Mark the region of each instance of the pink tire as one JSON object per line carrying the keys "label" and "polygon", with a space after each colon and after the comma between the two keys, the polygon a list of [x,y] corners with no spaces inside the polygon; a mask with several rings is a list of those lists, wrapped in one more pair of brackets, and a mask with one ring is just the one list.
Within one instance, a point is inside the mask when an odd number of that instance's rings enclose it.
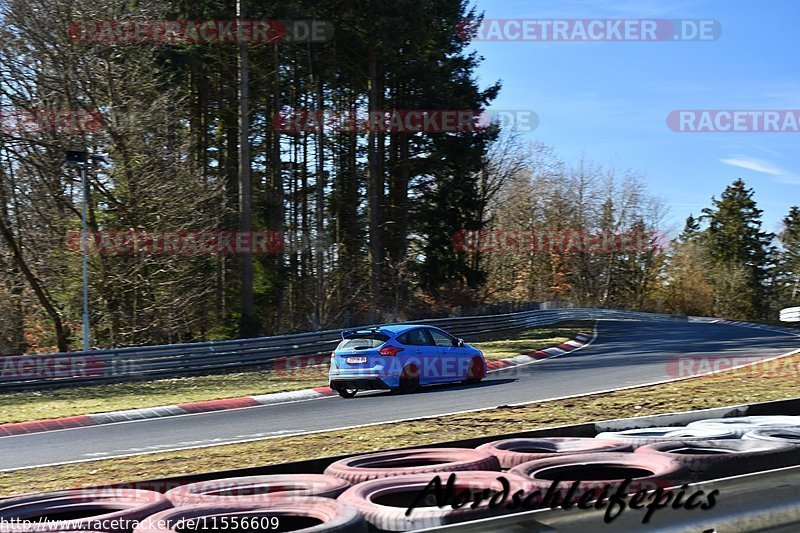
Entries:
{"label": "pink tire", "polygon": [[177,487],[167,492],[166,496],[175,507],[190,505],[264,505],[278,501],[284,501],[299,497],[314,496],[318,497],[335,498],[350,486],[349,482],[338,477],[322,474],[286,474],[243,477],[204,481]]}
{"label": "pink tire", "polygon": [[[374,479],[355,485],[343,493],[338,500],[362,513],[369,524],[378,530],[393,531],[404,531],[435,527],[510,513],[505,504],[511,500],[509,495],[501,505],[489,506],[491,495],[473,509],[474,495],[488,489],[494,494],[504,490],[500,478],[505,478],[509,485],[508,495],[521,491],[528,494],[536,485],[524,477],[511,473],[468,471],[451,473],[447,472],[397,476]],[[453,498],[450,502],[432,501],[430,494],[406,517],[406,511],[431,483],[438,474],[444,495],[450,475],[455,475]],[[462,502],[457,498],[461,492],[465,495],[462,500],[467,502],[455,510],[452,505]]]}
{"label": "pink tire", "polygon": [[[169,500],[162,494],[153,491],[129,489],[74,489],[61,491],[33,494],[0,500],[0,533],[17,533],[33,531],[46,532],[77,530],[93,530],[112,531],[116,533],[131,531],[137,522],[153,514],[172,507]],[[12,519],[33,522],[30,524],[15,524],[8,522]],[[37,522],[45,516],[52,522]]]}
{"label": "pink tire", "polygon": [[691,481],[690,472],[676,459],[664,455],[631,453],[616,453],[608,452],[564,456],[527,462],[513,468],[508,472],[523,475],[535,482],[552,484],[557,479],[563,492],[568,489],[574,482],[578,482],[575,498],[590,490],[598,492],[608,484],[615,490],[627,479],[631,479],[628,489],[628,493],[682,485]]}
{"label": "pink tire", "polygon": [[392,476],[451,471],[481,470],[486,471],[500,471],[500,464],[494,456],[484,451],[460,448],[423,448],[419,449],[388,451],[350,457],[333,463],[326,468],[325,473],[344,479],[354,484],[372,479]]}
{"label": "pink tire", "polygon": [[359,512],[332,499],[311,497],[303,498],[298,497],[293,500],[274,504],[268,507],[256,505],[209,505],[191,506],[167,510],[148,517],[135,529],[134,533],[175,533],[193,530],[200,531],[212,529],[224,519],[228,525],[227,529],[231,531],[259,531],[293,531],[299,533],[366,533],[367,527],[363,517]]}
{"label": "pink tire", "polygon": [[631,451],[634,447],[629,443],[620,441],[573,437],[549,437],[545,438],[515,438],[496,441],[481,445],[476,449],[485,451],[497,457],[502,468],[508,469],[529,461],[582,453],[611,452],[624,452]]}

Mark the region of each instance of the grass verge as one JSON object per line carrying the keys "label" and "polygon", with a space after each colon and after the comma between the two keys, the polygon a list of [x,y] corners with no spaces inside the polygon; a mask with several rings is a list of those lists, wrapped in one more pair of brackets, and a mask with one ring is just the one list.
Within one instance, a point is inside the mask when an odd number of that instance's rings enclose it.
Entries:
{"label": "grass verge", "polygon": [[800,353],[772,362],[666,384],[513,407],[506,407],[431,419],[373,426],[199,449],[170,452],[0,473],[0,497],[27,492],[163,477],[198,472],[264,465],[330,456],[521,431],[556,425],[581,423],[596,420],[640,416],[791,398],[797,396],[797,383],[800,372]]}
{"label": "grass verge", "polygon": [[[272,369],[135,382],[35,391],[25,391],[0,394],[0,424],[65,417],[83,414],[105,412],[282,392],[326,386],[328,366],[319,364],[304,366],[289,363]],[[528,330],[512,334],[504,333],[475,344],[486,353],[487,359],[500,359],[530,352],[565,342],[581,331],[591,331],[594,321],[573,321],[550,326]]]}

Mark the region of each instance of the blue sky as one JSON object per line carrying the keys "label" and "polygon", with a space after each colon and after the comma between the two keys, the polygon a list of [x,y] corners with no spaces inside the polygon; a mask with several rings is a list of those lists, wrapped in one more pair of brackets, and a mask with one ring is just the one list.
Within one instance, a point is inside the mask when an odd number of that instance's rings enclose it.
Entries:
{"label": "blue sky", "polygon": [[617,18],[716,19],[723,31],[715,41],[609,42],[474,42],[471,46],[485,58],[478,72],[482,86],[501,79],[504,88],[492,107],[499,110],[532,109],[539,115],[539,128],[525,136],[549,144],[570,164],[583,157],[621,169],[631,168],[645,174],[650,191],[670,206],[669,229],[680,230],[688,213],[696,214],[736,178],[742,178],[755,192],[755,198],[764,213],[764,230],[776,231],[791,205],[800,205],[800,133],[675,133],[666,126],[668,112],[680,109],[800,109],[800,0],[693,0],[477,0],[473,5],[489,19]]}

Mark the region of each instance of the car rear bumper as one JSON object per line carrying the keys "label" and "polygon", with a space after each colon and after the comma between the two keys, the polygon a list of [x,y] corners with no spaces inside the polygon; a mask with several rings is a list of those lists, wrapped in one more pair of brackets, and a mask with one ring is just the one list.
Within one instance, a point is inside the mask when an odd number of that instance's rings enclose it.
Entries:
{"label": "car rear bumper", "polygon": [[330,387],[334,390],[350,389],[365,390],[389,390],[392,388],[383,380],[376,376],[361,376],[357,377],[337,376],[330,376]]}

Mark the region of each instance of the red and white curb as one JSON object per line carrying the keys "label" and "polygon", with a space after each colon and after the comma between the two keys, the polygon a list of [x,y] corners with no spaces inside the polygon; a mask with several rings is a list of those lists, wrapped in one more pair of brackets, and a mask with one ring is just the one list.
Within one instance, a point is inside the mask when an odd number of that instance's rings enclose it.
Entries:
{"label": "red and white curb", "polygon": [[[83,427],[87,427],[131,421],[153,419],[192,414],[318,399],[336,395],[335,391],[328,387],[319,388],[245,397],[205,401],[184,404],[118,411],[45,420],[0,425],[0,437],[4,437]],[[590,343],[594,338],[588,334],[578,334],[574,339],[557,346],[503,360],[489,361],[487,365],[489,372],[493,372],[539,360],[560,356],[583,347]]]}
{"label": "red and white curb", "polygon": [[590,343],[593,338],[592,335],[580,333],[574,339],[560,345],[531,353],[517,356],[513,358],[486,362],[489,372],[530,363],[534,361],[560,356],[575,350],[581,348]]}

